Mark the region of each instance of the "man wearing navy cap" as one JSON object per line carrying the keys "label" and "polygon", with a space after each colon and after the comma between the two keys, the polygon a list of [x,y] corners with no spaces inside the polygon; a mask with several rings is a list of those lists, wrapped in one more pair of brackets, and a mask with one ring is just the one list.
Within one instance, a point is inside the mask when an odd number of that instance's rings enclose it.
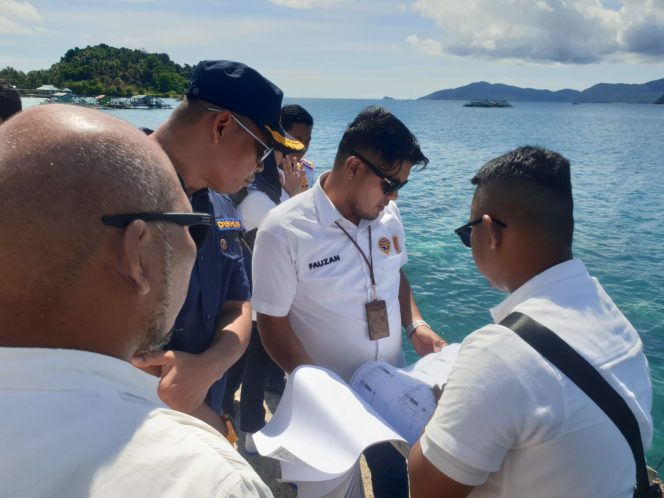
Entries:
{"label": "man wearing navy cap", "polygon": [[170,117],[152,136],[167,153],[175,168],[195,210],[208,212],[215,217],[215,229],[198,252],[185,303],[176,320],[172,341],[162,351],[142,354],[134,357],[134,364],[140,368],[151,369],[160,376],[159,396],[172,408],[197,416],[222,431],[226,428],[220,415],[225,383],[224,374],[240,357],[247,347],[251,326],[250,289],[243,265],[240,241],[241,225],[229,198],[220,194],[230,194],[251,183],[256,172],[262,170],[262,162],[275,148],[286,153],[301,151],[304,147],[300,142],[287,139],[280,125],[280,111],[283,94],[280,89],[253,69],[241,63],[229,61],[202,61],[195,68],[183,101]]}

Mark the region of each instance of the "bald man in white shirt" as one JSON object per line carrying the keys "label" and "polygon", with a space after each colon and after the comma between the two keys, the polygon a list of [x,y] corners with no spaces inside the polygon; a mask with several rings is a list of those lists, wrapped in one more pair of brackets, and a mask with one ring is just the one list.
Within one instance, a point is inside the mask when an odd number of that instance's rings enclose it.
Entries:
{"label": "bald man in white shirt", "polygon": [[196,251],[213,219],[207,214],[193,213],[173,167],[163,150],[133,126],[97,111],[55,104],[33,108],[18,115],[0,127],[0,239],[0,404],[0,438],[4,450],[0,454],[0,496],[23,497],[113,498],[123,496],[193,497],[266,497],[272,494],[252,469],[217,431],[199,420],[166,407],[157,396],[158,379],[135,368],[128,362],[137,352],[154,350],[167,338],[184,299]]}

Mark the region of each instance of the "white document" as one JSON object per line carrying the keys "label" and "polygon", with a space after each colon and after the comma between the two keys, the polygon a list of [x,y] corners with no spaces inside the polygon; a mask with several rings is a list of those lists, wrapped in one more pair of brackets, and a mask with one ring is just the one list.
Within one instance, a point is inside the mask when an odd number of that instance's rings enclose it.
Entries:
{"label": "white document", "polygon": [[444,385],[454,360],[458,354],[459,344],[454,344],[444,348],[441,352],[426,356],[410,367],[400,369],[383,362],[370,362],[363,365],[355,372],[351,380],[350,387],[366,401],[380,416],[385,422],[405,439],[409,446],[413,445],[421,435],[436,406],[432,390],[433,385]]}
{"label": "white document", "polygon": [[312,366],[300,366],[290,375],[278,408],[269,423],[253,437],[260,454],[280,461],[283,481],[298,482],[300,498],[361,496],[361,484],[357,482],[357,462],[364,449],[379,442],[392,441],[400,445],[411,445],[418,439],[436,406],[431,387],[435,385],[444,385],[459,348],[458,343],[445,347],[441,352],[428,355],[412,366],[400,369],[383,362],[368,362],[356,371],[349,386],[338,375],[324,368]]}
{"label": "white document", "polygon": [[282,471],[282,480],[317,481],[333,478],[345,473],[355,464],[366,447],[381,441],[404,439],[383,422],[365,401],[355,394],[343,380],[333,372],[320,367],[302,366],[293,371],[288,381],[277,410],[270,422],[259,432],[254,435],[254,441],[260,454],[292,464],[306,464],[286,466],[287,476]]}

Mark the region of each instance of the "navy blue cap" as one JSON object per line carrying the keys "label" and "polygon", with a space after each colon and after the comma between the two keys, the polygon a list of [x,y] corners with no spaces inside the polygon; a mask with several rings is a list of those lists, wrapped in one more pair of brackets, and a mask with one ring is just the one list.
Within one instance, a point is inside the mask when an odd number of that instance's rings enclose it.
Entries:
{"label": "navy blue cap", "polygon": [[304,145],[287,137],[280,123],[280,114],[283,92],[275,85],[252,68],[238,62],[223,60],[209,60],[199,62],[191,76],[185,95],[203,100],[227,110],[235,112],[249,118],[259,127],[267,130],[273,141],[272,145],[283,152],[298,152],[304,150]]}

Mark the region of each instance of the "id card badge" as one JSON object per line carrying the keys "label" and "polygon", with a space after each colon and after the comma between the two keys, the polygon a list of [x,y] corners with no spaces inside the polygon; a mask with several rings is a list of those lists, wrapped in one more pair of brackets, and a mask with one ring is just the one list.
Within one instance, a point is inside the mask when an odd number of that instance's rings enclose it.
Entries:
{"label": "id card badge", "polygon": [[383,300],[375,300],[366,304],[367,320],[370,340],[374,341],[380,339],[389,337],[390,333],[389,329],[388,316],[386,306],[386,302]]}

